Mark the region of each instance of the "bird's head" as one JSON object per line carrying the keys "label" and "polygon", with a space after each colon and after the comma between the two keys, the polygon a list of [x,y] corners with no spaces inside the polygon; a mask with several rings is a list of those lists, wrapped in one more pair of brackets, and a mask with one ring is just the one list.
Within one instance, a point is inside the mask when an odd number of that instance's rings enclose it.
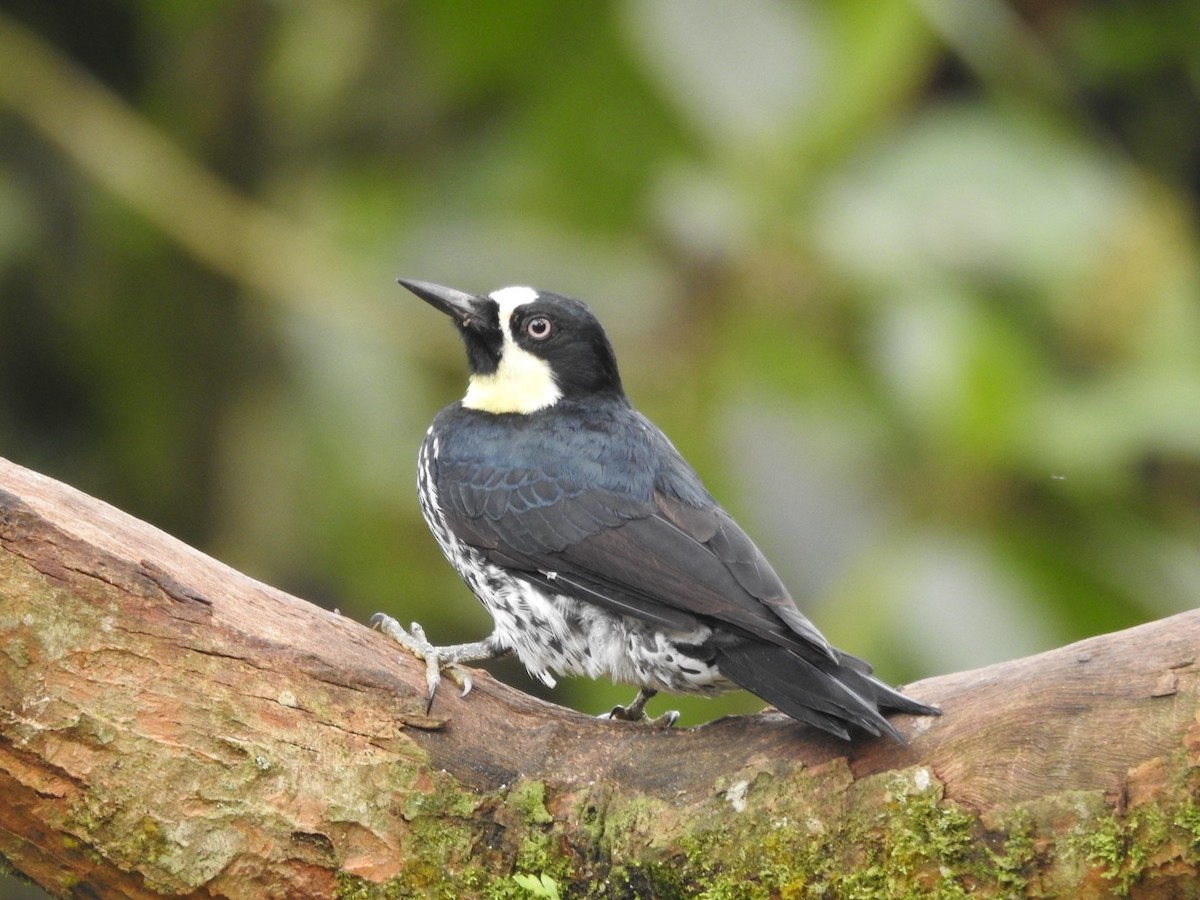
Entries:
{"label": "bird's head", "polygon": [[613,348],[600,324],[585,304],[576,299],[523,286],[501,288],[486,295],[475,295],[422,281],[399,279],[400,284],[453,319],[465,343],[471,381],[462,405],[490,413],[530,413],[556,404],[560,399],[617,398],[624,397]]}

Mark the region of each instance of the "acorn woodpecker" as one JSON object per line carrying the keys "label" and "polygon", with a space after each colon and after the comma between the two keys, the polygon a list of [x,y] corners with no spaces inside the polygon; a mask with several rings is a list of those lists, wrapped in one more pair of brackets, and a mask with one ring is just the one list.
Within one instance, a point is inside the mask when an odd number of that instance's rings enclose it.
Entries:
{"label": "acorn woodpecker", "polygon": [[830,645],[797,606],[762,553],[711,495],[665,435],[633,407],[624,393],[613,349],[601,325],[582,301],[529,287],[508,287],[480,296],[417,280],[401,279],[400,284],[451,318],[465,343],[470,375],[467,393],[436,416],[419,451],[418,488],[423,515],[444,554],[495,619],[493,633],[480,642],[434,648],[415,623],[408,632],[380,613],[371,622],[426,661],[430,703],[444,669],[468,691],[471,681],[457,664],[515,653],[534,676],[553,686],[552,673],[608,677],[640,688],[634,703],[608,714],[614,718],[643,719],[645,702],[658,691],[714,694],[742,686],[796,719],[848,740],[852,729],[904,740],[881,710],[926,715],[940,711],[903,695],[874,677],[869,664]]}

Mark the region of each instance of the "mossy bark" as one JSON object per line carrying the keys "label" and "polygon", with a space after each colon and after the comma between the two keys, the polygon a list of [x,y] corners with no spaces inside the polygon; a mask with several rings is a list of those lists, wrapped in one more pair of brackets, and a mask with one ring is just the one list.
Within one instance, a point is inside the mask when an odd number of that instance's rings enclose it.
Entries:
{"label": "mossy bark", "polygon": [[431,716],[423,710],[423,668],[366,627],[259,584],[94,499],[0,459],[0,853],[9,866],[57,895],[253,897],[400,896],[722,897],[1199,896],[1200,826],[1199,613],[1191,613],[1012,663],[928,680],[911,692],[944,707],[942,719],[898,719],[910,746],[880,741],[846,744],[814,734],[773,713],[671,731],[592,719],[521,695],[481,674],[468,698],[442,692]]}

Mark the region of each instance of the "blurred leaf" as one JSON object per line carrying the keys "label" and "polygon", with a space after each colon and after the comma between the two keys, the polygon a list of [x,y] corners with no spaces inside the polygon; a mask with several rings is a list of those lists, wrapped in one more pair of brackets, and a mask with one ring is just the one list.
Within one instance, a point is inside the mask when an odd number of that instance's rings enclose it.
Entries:
{"label": "blurred leaf", "polygon": [[822,20],[811,3],[776,0],[748,0],[734,5],[714,0],[630,0],[625,5],[631,40],[648,72],[652,74],[675,105],[710,142],[750,155],[756,145],[778,143],[792,133],[805,111],[811,109],[829,74],[824,59],[828,49]]}
{"label": "blurred leaf", "polygon": [[817,220],[819,245],[847,274],[882,289],[925,284],[949,276],[1005,281],[1051,294],[1067,289],[1101,260],[1107,242],[1133,197],[1123,171],[1074,139],[1044,126],[970,105],[933,108],[851,164],[825,191]]}

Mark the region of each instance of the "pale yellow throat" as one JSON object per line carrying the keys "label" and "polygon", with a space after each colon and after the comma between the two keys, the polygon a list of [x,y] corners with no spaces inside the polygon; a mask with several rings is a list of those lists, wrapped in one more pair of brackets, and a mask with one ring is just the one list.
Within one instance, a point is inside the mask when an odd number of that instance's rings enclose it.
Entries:
{"label": "pale yellow throat", "polygon": [[561,397],[561,392],[556,384],[549,364],[519,347],[507,339],[502,350],[501,361],[496,372],[490,375],[472,375],[462,403],[465,407],[495,414],[512,413],[528,414],[552,405]]}

